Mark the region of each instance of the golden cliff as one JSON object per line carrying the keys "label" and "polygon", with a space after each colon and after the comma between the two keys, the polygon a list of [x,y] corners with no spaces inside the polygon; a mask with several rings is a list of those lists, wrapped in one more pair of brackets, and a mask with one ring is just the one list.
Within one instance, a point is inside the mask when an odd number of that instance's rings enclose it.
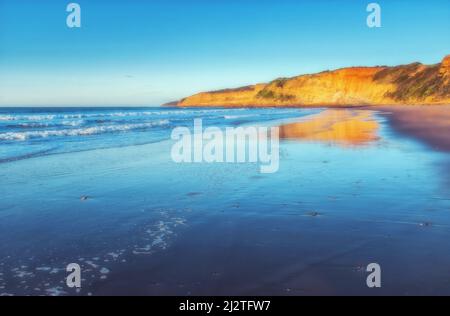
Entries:
{"label": "golden cliff", "polygon": [[417,63],[392,67],[383,66],[369,67],[353,67],[298,76],[290,78],[280,78],[266,84],[259,84],[237,88],[199,93],[176,102],[177,106],[224,106],[228,107],[253,106],[320,106],[324,105],[335,106],[370,105],[411,104],[450,104],[450,55],[447,55],[440,64],[430,65],[425,65]]}

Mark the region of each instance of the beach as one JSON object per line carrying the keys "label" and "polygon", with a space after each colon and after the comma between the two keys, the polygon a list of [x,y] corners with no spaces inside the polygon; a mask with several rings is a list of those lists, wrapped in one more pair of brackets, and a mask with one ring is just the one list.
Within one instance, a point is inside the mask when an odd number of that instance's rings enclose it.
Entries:
{"label": "beach", "polygon": [[[42,110],[1,113],[0,148],[0,239],[0,295],[357,295],[450,295],[450,254],[447,250],[450,236],[450,198],[448,140],[448,106],[437,107],[362,107],[346,109],[196,109],[108,110],[52,112]],[[175,126],[191,126],[194,118],[202,118],[211,126],[250,126],[256,124],[280,126],[280,169],[274,174],[261,174],[256,163],[176,163],[172,161],[170,131]],[[79,263],[82,269],[82,287],[77,290],[65,286],[66,266],[70,263]],[[382,268],[382,288],[368,288],[366,265],[377,262]],[[30,127],[18,126],[30,123],[47,125]]]}
{"label": "beach", "polygon": [[447,136],[450,135],[450,105],[441,105],[439,106],[415,106],[411,107],[400,106],[382,107],[381,109],[386,112],[386,116],[394,129],[403,134],[415,137],[427,144],[435,150],[449,152],[450,150],[450,138]]}

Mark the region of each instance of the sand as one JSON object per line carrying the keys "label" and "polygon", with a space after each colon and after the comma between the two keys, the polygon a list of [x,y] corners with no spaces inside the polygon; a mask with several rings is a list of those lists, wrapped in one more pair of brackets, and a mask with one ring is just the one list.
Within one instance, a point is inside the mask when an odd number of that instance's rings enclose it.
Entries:
{"label": "sand", "polygon": [[[71,152],[37,157],[4,163],[0,169],[0,240],[0,295],[314,295],[450,295],[450,254],[448,247],[450,236],[450,196],[446,153],[434,150],[396,132],[403,122],[409,122],[407,136],[422,131],[446,130],[445,108],[415,108],[381,109],[388,121],[375,112],[358,109],[327,110],[322,114],[297,119],[293,129],[283,128],[286,140],[280,142],[280,167],[278,173],[261,175],[256,164],[174,163],[169,156],[173,141],[168,140],[140,145]],[[71,262],[81,264],[83,280],[80,292],[64,286],[65,268]],[[371,263],[380,263],[382,271],[382,287],[374,290],[366,286],[366,267]],[[432,115],[428,127],[420,127],[426,115]],[[438,145],[449,137],[445,133]],[[92,197],[82,202],[80,196]],[[424,135],[440,135],[435,132]]]}
{"label": "sand", "polygon": [[450,105],[443,105],[439,106],[399,106],[383,107],[379,108],[392,126],[394,130],[406,136],[411,136],[416,138],[428,145],[433,149],[446,152],[450,152]]}
{"label": "sand", "polygon": [[378,122],[373,118],[373,111],[349,109],[328,109],[303,121],[287,124],[280,126],[280,137],[283,139],[295,139],[305,141],[327,142],[334,143],[343,146],[360,146],[365,145],[378,139],[377,132],[379,128]]}

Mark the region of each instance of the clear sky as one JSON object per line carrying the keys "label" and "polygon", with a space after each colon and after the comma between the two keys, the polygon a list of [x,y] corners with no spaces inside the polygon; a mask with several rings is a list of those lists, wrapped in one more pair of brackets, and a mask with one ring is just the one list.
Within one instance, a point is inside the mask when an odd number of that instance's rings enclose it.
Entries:
{"label": "clear sky", "polygon": [[[354,65],[393,65],[418,61],[425,63],[438,63],[450,50],[450,0],[406,1],[397,0],[375,1],[347,0],[310,1],[256,0],[130,0],[126,1],[86,0],[73,1],[55,0],[0,0],[0,106],[37,105],[55,106],[60,105],[157,105],[201,91],[265,82],[283,76],[289,76]],[[68,28],[66,24],[66,5],[75,1],[81,5],[81,28]],[[381,4],[382,28],[368,28],[366,7],[371,1]]]}

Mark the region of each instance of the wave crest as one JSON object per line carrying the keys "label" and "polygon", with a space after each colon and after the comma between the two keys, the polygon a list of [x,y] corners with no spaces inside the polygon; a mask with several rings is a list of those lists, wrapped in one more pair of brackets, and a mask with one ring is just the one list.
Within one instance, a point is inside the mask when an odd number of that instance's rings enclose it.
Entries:
{"label": "wave crest", "polygon": [[84,136],[108,133],[119,132],[123,132],[132,130],[149,128],[153,127],[169,125],[171,121],[167,120],[159,120],[161,121],[154,122],[130,124],[99,126],[84,128],[69,129],[55,130],[33,131],[19,132],[12,132],[0,133],[0,140],[9,140],[24,141],[28,139],[35,138],[62,137],[60,136]]}

